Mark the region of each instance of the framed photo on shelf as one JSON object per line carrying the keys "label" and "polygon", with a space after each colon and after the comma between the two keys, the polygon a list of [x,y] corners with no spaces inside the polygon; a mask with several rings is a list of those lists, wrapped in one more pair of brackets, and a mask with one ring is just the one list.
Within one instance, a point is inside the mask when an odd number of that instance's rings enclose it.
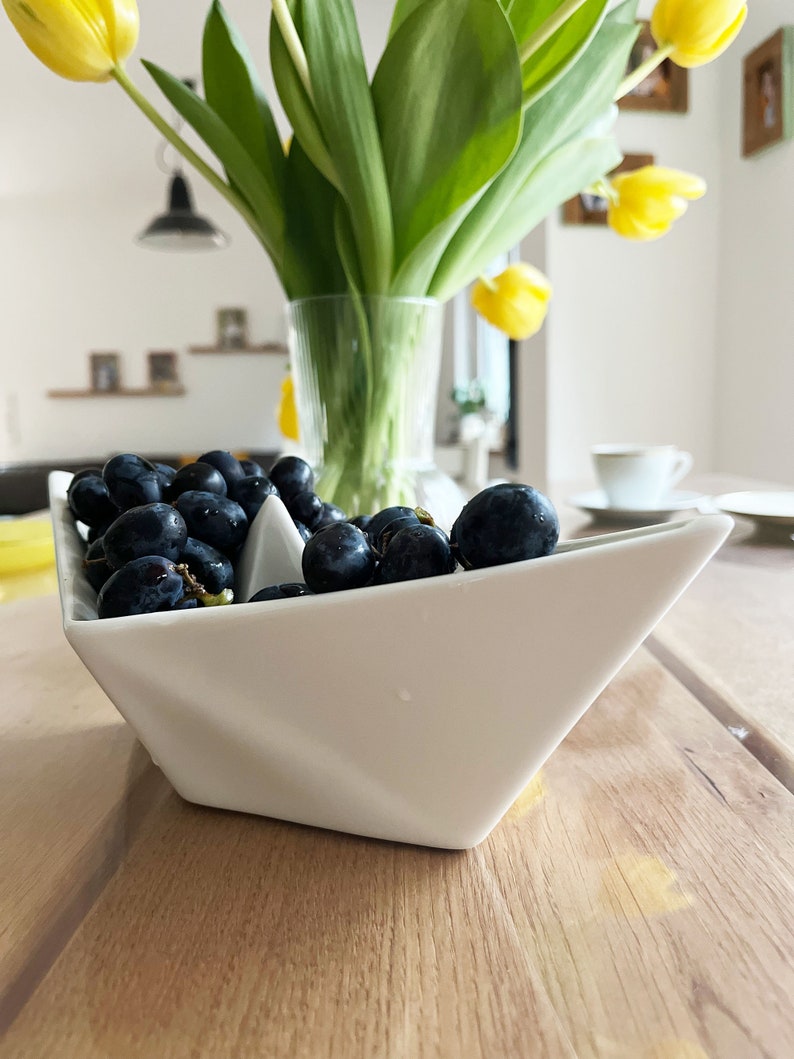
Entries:
{"label": "framed photo on shelf", "polygon": [[[668,58],[624,97],[618,101],[619,108],[625,110],[655,111],[673,113],[686,113],[688,109],[688,70],[676,65]],[[650,22],[642,20],[640,24],[640,32],[631,51],[626,71],[627,75],[637,69],[657,48],[650,30]]]}
{"label": "framed photo on shelf", "polygon": [[148,382],[151,389],[162,391],[173,390],[179,386],[179,381],[177,365],[177,354],[172,351],[150,351],[148,355]]}
{"label": "framed photo on shelf", "polygon": [[742,154],[747,157],[791,137],[794,130],[794,27],[788,26],[779,29],[744,58],[743,67],[743,125]]}
{"label": "framed photo on shelf", "polygon": [[[607,222],[607,201],[604,197],[586,192],[581,193],[563,204],[563,220],[564,224],[599,226],[605,226]],[[609,174],[610,176],[654,164],[654,156],[650,154],[627,154],[619,165]]]}
{"label": "framed photo on shelf", "polygon": [[218,349],[230,351],[246,349],[249,343],[247,311],[243,308],[235,307],[228,307],[217,310],[217,328],[216,343]]}
{"label": "framed photo on shelf", "polygon": [[90,372],[90,385],[92,390],[99,392],[117,392],[121,386],[120,363],[120,354],[112,352],[97,352],[89,354]]}

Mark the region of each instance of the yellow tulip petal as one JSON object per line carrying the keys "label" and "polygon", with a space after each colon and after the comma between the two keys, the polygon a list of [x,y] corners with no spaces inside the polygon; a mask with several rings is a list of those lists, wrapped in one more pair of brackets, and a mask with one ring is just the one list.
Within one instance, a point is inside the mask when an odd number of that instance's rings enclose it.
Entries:
{"label": "yellow tulip petal", "polygon": [[294,393],[294,383],[291,375],[287,375],[281,385],[281,394],[277,412],[277,423],[282,436],[295,441],[299,441],[299,429],[297,411]]}
{"label": "yellow tulip petal", "polygon": [[513,339],[518,340],[528,338],[539,330],[545,318],[553,289],[546,276],[534,267],[521,262],[510,266],[493,279],[476,281],[472,291],[471,302],[476,311],[490,323]]}
{"label": "yellow tulip petal", "polygon": [[75,81],[105,81],[109,79],[113,67],[129,55],[137,42],[139,22],[136,0],[1,0],[12,23],[26,45],[41,62],[58,75]]}
{"label": "yellow tulip petal", "polygon": [[611,178],[612,196],[609,203],[607,219],[610,226],[619,234],[626,238],[646,241],[658,238],[667,232],[674,221],[686,212],[688,200],[697,199],[705,193],[706,183],[698,176],[666,167],[646,166],[639,169],[617,174]]}
{"label": "yellow tulip petal", "polygon": [[702,198],[707,189],[705,181],[699,176],[675,169],[651,165],[615,175],[611,180],[612,186],[621,194],[628,193],[633,189],[647,196],[676,195],[690,199]]}
{"label": "yellow tulip petal", "polygon": [[624,210],[609,206],[607,214],[607,220],[610,227],[618,234],[625,238],[637,241],[648,241],[656,239],[665,234],[669,230],[670,224],[661,224],[650,226],[644,223],[634,215]]}
{"label": "yellow tulip petal", "polygon": [[690,67],[702,65],[713,60],[727,48],[741,29],[747,14],[746,0],[657,0],[651,19],[651,32],[659,46],[672,45],[673,49],[670,58],[679,65]]}

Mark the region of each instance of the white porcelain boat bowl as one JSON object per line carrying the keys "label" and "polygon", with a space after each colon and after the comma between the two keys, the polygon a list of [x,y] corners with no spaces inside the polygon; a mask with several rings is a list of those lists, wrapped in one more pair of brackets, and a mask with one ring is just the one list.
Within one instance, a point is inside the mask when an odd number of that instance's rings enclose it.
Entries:
{"label": "white porcelain boat bowl", "polygon": [[189,801],[363,835],[446,848],[471,848],[491,831],[530,779],[728,534],[733,520],[722,514],[567,543],[547,558],[426,580],[290,600],[91,621],[95,596],[81,573],[82,547],[64,499],[70,476],[59,472],[49,479],[65,635],[179,793]]}

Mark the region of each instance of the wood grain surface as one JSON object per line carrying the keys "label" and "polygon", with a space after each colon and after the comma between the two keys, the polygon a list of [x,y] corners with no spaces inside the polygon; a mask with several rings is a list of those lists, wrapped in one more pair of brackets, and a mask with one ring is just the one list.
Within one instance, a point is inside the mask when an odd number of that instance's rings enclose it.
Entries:
{"label": "wood grain surface", "polygon": [[[782,535],[766,533],[749,520],[738,518],[729,539],[654,631],[648,645],[656,656],[758,757],[789,790],[794,791],[794,557],[794,541]],[[788,488],[777,483],[755,481],[726,474],[695,475],[685,486],[710,496],[747,489],[774,490]],[[566,504],[564,497],[579,490],[561,488],[556,495],[565,531],[570,537],[605,532],[617,528],[607,522],[593,522]]]}
{"label": "wood grain surface", "polygon": [[[38,728],[50,726],[53,749],[71,729],[74,756],[46,754],[19,776],[2,822],[11,839],[2,908],[28,927],[3,954],[4,973],[29,991],[0,1047],[1,1056],[125,1057],[240,1056],[665,1056],[789,1056],[794,1050],[791,1012],[792,803],[790,794],[655,660],[641,650],[601,697],[490,838],[474,851],[447,853],[369,840],[188,805],[162,784],[81,667],[69,680],[71,649],[55,640],[32,672],[14,650],[17,710],[50,700]],[[53,620],[53,600],[14,606],[14,627],[27,634]],[[63,885],[67,871],[82,877],[84,900],[65,927],[57,912],[81,884]],[[130,822],[124,793],[147,781],[153,789]],[[36,968],[24,963],[26,937]]]}

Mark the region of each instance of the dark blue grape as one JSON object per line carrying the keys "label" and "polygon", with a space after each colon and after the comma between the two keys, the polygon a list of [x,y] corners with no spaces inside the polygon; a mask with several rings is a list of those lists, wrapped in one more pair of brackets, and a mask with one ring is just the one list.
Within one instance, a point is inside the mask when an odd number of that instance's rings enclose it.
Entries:
{"label": "dark blue grape", "polygon": [[314,488],[314,474],[309,464],[298,456],[283,456],[276,461],[271,468],[268,475],[276,486],[282,499],[286,502],[297,493],[304,491],[312,492]]}
{"label": "dark blue grape", "polygon": [[314,533],[323,510],[323,501],[316,493],[309,491],[302,491],[288,498],[286,502],[287,509],[294,520],[302,522]]}
{"label": "dark blue grape", "polygon": [[118,516],[103,535],[103,545],[106,559],[113,569],[117,570],[130,561],[146,555],[162,556],[173,562],[178,562],[188,536],[186,524],[181,514],[170,505],[163,503],[153,503],[129,509]]}
{"label": "dark blue grape", "polygon": [[172,609],[175,610],[188,610],[197,608],[199,605],[197,598],[186,598],[177,603]]}
{"label": "dark blue grape", "polygon": [[399,517],[412,516],[417,517],[414,509],[406,506],[400,506],[398,505],[385,508],[371,516],[370,521],[366,529],[367,534],[373,543],[378,539],[381,533],[391,521]]}
{"label": "dark blue grape", "polygon": [[181,602],[185,594],[185,584],[181,573],[168,558],[157,556],[145,556],[131,561],[111,575],[99,592],[97,603],[98,617],[105,618],[172,610]]}
{"label": "dark blue grape", "polygon": [[181,494],[188,491],[201,490],[225,496],[227,492],[226,480],[218,469],[208,463],[194,462],[180,467],[166,493],[167,499],[172,502]]}
{"label": "dark blue grape", "polygon": [[83,468],[74,473],[71,484],[72,484],[85,477],[97,476],[101,478],[102,476],[102,467],[92,467]]}
{"label": "dark blue grape", "polygon": [[191,575],[212,595],[216,595],[226,589],[234,589],[234,569],[230,560],[213,546],[189,536],[182,550],[180,561],[186,565]]}
{"label": "dark blue grape", "polygon": [[326,526],[336,522],[347,521],[347,516],[343,509],[338,506],[328,502],[323,502],[322,511],[318,521],[314,526],[312,531],[316,532]]}
{"label": "dark blue grape", "polygon": [[175,502],[175,507],[185,520],[188,535],[203,541],[227,554],[233,553],[245,541],[249,523],[243,508],[237,503],[229,498],[205,491],[192,491],[181,494]]}
{"label": "dark blue grape", "polygon": [[227,486],[227,492],[238,481],[246,475],[238,459],[229,452],[224,450],[212,450],[198,457],[198,462],[209,464],[217,469],[223,477]]}
{"label": "dark blue grape", "polygon": [[336,522],[315,533],[305,545],[302,557],[302,570],[305,581],[313,591],[318,593],[363,587],[371,582],[376,566],[376,558],[365,533],[348,522]]}
{"label": "dark blue grape", "polygon": [[367,533],[372,520],[372,516],[367,514],[361,514],[348,519],[348,521],[362,530]]}
{"label": "dark blue grape", "polygon": [[119,515],[119,509],[113,502],[101,474],[89,473],[81,473],[80,477],[74,476],[67,490],[67,502],[74,517],[89,527],[95,527],[107,524]]}
{"label": "dark blue grape", "polygon": [[398,530],[388,541],[377,572],[377,583],[392,583],[453,573],[457,564],[446,535],[440,528],[426,524],[419,523]]}
{"label": "dark blue grape", "polygon": [[260,590],[252,596],[249,602],[258,602],[306,596],[314,594],[307,584],[303,583],[285,583],[281,584],[269,586]]}
{"label": "dark blue grape", "polygon": [[311,538],[312,534],[311,530],[301,522],[296,520],[293,520],[295,526],[304,542],[307,542]]}
{"label": "dark blue grape", "polygon": [[462,565],[468,569],[481,568],[535,558],[550,554],[556,546],[560,530],[558,516],[550,500],[543,494],[531,486],[513,483],[498,483],[480,492],[465,505],[453,527],[453,546]]}
{"label": "dark blue grape", "polygon": [[401,515],[388,522],[374,538],[370,529],[368,534],[372,546],[378,556],[383,555],[392,537],[402,529],[419,526],[421,522],[415,511],[411,511],[410,514]]}
{"label": "dark blue grape", "polygon": [[118,509],[115,509],[114,517],[109,522],[93,527],[88,527],[86,539],[89,544],[101,538],[118,515],[119,513]]}
{"label": "dark blue grape", "polygon": [[168,464],[160,462],[152,461],[158,476],[164,496],[166,495],[166,491],[171,484],[177,472],[175,468]]}
{"label": "dark blue grape", "polygon": [[268,495],[279,495],[276,487],[267,476],[261,476],[245,476],[232,486],[229,493],[230,497],[241,506],[250,522],[256,517]]}
{"label": "dark blue grape", "polygon": [[239,461],[246,477],[267,477],[265,470],[259,463],[250,459],[242,458]]}
{"label": "dark blue grape", "polygon": [[83,562],[83,567],[86,578],[95,591],[99,592],[104,584],[112,574],[113,570],[107,562],[105,556],[102,538],[101,537],[88,544]]}
{"label": "dark blue grape", "polygon": [[133,507],[161,501],[163,494],[159,475],[153,464],[137,455],[129,453],[124,453],[115,456],[108,460],[103,469],[103,477],[111,498],[118,508],[123,511]]}

